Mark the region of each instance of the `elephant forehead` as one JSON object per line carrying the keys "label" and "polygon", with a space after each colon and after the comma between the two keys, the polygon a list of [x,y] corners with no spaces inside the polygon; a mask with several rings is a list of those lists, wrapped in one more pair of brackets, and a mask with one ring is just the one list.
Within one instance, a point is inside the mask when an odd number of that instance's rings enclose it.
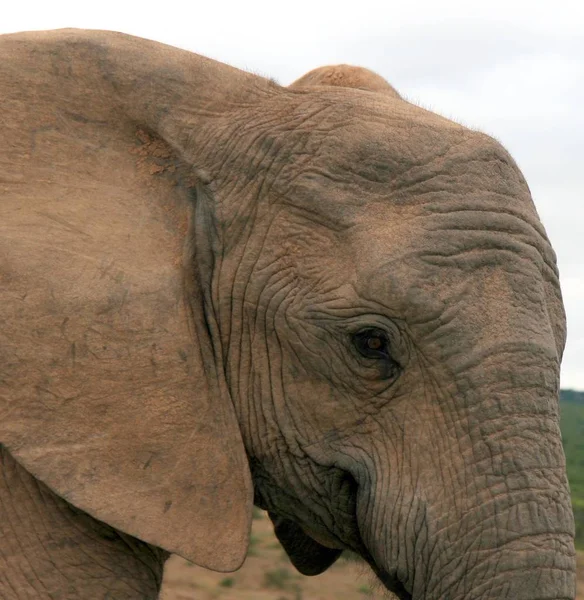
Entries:
{"label": "elephant forehead", "polygon": [[527,274],[535,280],[557,279],[557,271],[554,254],[542,228],[533,218],[526,219],[520,210],[501,210],[501,206],[475,203],[471,199],[464,208],[456,204],[448,206],[448,200],[403,209],[398,206],[373,209],[363,218],[347,229],[346,236],[355,265],[364,287],[375,288],[379,282],[400,278],[399,287],[418,285],[422,279],[425,286],[450,290],[458,281],[472,287],[474,279],[483,277],[484,271],[507,273],[513,285],[521,274]]}
{"label": "elephant forehead", "polygon": [[298,179],[318,173],[340,181],[352,182],[356,176],[370,182],[387,182],[394,175],[410,168],[412,164],[427,163],[434,155],[474,133],[460,125],[395,97],[344,88],[320,89],[316,92],[297,94],[289,92],[267,101],[260,115],[243,109],[233,118],[226,134],[225,143],[247,149],[238,156],[246,162],[243,175],[255,180],[258,176],[265,177],[285,188]]}
{"label": "elephant forehead", "polygon": [[526,331],[516,323],[529,324],[530,336],[541,346],[552,347],[553,338],[549,335],[546,302],[546,281],[557,281],[557,271],[537,246],[548,246],[534,231],[530,225],[515,217],[468,210],[471,215],[457,227],[454,220],[435,223],[436,215],[414,218],[382,228],[375,224],[366,224],[352,228],[349,235],[351,254],[354,262],[355,288],[359,296],[389,309],[389,313],[403,319],[422,336],[448,331],[450,338],[458,340],[458,347],[468,349],[469,343],[480,344],[483,338],[492,343],[515,341],[525,343]]}
{"label": "elephant forehead", "polygon": [[497,210],[506,210],[509,205],[523,212],[523,217],[537,222],[527,185],[511,157],[498,143],[487,136],[458,127],[447,130],[410,121],[400,120],[394,122],[355,122],[331,131],[312,146],[306,141],[302,158],[291,156],[289,161],[280,171],[270,190],[285,203],[308,211],[340,226],[351,226],[371,216],[393,219],[387,210],[413,214],[421,213],[429,202],[442,205],[438,210],[452,210],[465,209],[471,197],[477,203],[490,204]]}

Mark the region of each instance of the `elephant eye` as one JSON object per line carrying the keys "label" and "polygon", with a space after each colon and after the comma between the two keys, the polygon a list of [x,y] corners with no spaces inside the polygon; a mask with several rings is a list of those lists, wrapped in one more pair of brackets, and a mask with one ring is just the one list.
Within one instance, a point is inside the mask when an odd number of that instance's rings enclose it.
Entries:
{"label": "elephant eye", "polygon": [[361,356],[370,359],[384,359],[386,360],[390,358],[389,349],[389,341],[387,335],[383,330],[374,328],[368,328],[357,331],[352,337],[352,341],[354,346]]}

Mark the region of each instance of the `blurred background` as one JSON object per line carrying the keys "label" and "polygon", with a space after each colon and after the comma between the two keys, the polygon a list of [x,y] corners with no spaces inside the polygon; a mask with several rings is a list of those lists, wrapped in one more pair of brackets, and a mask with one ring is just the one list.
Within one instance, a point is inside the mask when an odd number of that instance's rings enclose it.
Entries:
{"label": "blurred background", "polygon": [[[156,3],[117,0],[86,3],[53,0],[49,2],[4,3],[0,18],[0,33],[67,27],[116,30],[164,42],[273,78],[285,86],[314,67],[341,62],[365,66],[385,77],[406,99],[497,138],[511,153],[527,178],[539,213],[558,256],[569,334],[562,370],[562,428],[577,522],[579,547],[584,551],[584,390],[584,375],[581,359],[584,353],[584,202],[582,198],[584,163],[584,13],[576,1],[535,2],[492,0],[483,3],[454,0],[400,2],[361,0],[351,2],[322,0],[285,2],[217,0],[205,3],[168,1]],[[256,513],[252,553],[243,570],[231,577],[209,574],[176,559],[168,566],[165,600],[196,598],[352,598],[375,595],[366,575],[362,581],[355,577],[365,568],[345,558],[327,574],[312,580],[298,579],[273,538],[264,515]]]}

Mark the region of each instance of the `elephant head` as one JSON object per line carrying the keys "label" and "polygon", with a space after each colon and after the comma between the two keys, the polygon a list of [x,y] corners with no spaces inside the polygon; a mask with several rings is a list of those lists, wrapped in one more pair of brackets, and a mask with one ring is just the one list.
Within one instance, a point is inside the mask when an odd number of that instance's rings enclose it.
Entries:
{"label": "elephant head", "polygon": [[507,152],[492,139],[403,101],[391,86],[363,84],[358,71],[333,86],[326,70],[289,88],[180,50],[115,33],[66,31],[3,37],[0,82],[4,116],[1,215],[0,440],[26,469],[74,505],[126,533],[216,570],[237,569],[246,552],[252,502],[269,511],[284,547],[301,572],[316,574],[327,568],[345,548],[359,553],[399,598],[464,600],[573,598],[575,585],[572,517],[558,422],[558,372],[565,339],[565,324],[555,258],[520,171]]}

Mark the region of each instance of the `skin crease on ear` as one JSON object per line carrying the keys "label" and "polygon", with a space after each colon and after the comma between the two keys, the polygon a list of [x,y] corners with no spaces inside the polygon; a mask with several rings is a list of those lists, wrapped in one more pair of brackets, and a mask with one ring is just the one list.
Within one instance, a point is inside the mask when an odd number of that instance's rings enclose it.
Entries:
{"label": "skin crease on ear", "polygon": [[188,52],[122,34],[71,30],[0,36],[0,369],[0,596],[4,600],[78,598],[156,598],[164,559],[171,552],[218,571],[238,569],[247,551],[252,501],[269,512],[279,538],[300,572],[318,575],[346,549],[359,553],[399,600],[574,600],[575,592],[574,528],[558,419],[559,368],[566,332],[555,256],[518,167],[497,141],[403,101],[388,83],[369,70],[341,65],[316,69],[287,88]]}

